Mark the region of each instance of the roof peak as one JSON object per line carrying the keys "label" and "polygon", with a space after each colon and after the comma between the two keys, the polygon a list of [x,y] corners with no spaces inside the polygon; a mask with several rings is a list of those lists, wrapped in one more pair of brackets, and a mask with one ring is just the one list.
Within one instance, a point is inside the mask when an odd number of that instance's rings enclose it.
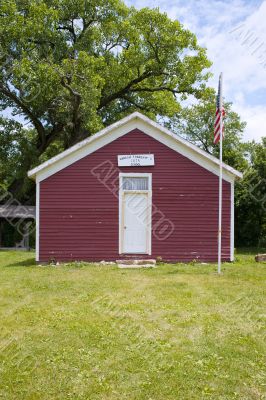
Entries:
{"label": "roof peak", "polygon": [[[144,133],[146,133],[145,128],[151,127],[165,137],[163,141],[167,145],[167,140],[178,142],[180,146],[187,148],[191,152],[195,153],[195,155],[211,163],[217,168],[219,165],[219,160],[215,157],[167,129],[138,111],[136,111],[116,122],[78,143],[54,157],[36,167],[28,172],[28,176],[33,179],[43,171],[50,168],[64,159],[68,158],[70,164],[85,156],[82,150],[83,148],[91,146],[93,151],[89,151],[88,154],[99,149],[103,146],[134,129],[133,125],[138,129],[138,124],[133,121],[138,120],[144,125],[139,127],[144,129]],[[223,163],[223,169],[233,176],[235,178],[241,178],[242,174],[231,167]],[[55,168],[51,175],[61,169]],[[116,135],[111,136],[115,131],[120,132]],[[76,156],[79,151],[80,153],[80,157]],[[128,130],[123,127],[129,126]],[[95,142],[99,142],[97,147]],[[108,138],[105,141],[104,138]],[[71,157],[73,158],[71,163]],[[150,134],[152,136],[151,131]]]}

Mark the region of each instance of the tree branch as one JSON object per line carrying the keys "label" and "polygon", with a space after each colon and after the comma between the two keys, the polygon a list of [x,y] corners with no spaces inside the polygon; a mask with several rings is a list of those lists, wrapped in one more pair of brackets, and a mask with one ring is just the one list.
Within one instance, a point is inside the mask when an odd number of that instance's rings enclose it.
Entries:
{"label": "tree branch", "polygon": [[168,87],[162,86],[161,87],[153,88],[134,88],[129,90],[132,92],[153,92],[164,91],[168,91],[174,94],[182,93],[182,92]]}
{"label": "tree branch", "polygon": [[65,77],[63,77],[62,76],[61,81],[62,86],[66,88],[73,97],[74,98],[73,107],[73,112],[72,121],[73,127],[72,131],[74,135],[77,130],[78,133],[80,126],[80,124],[79,109],[81,101],[81,97],[80,93],[79,93],[70,86],[71,79],[69,77],[69,82],[67,82]]}
{"label": "tree branch", "polygon": [[147,43],[149,44],[152,49],[154,53],[155,58],[157,62],[160,66],[161,63],[161,60],[160,60],[158,52],[158,48],[156,48],[147,38]]}
{"label": "tree branch", "polygon": [[98,107],[98,111],[102,109],[104,107],[109,103],[118,98],[121,98],[131,90],[132,91],[131,87],[141,82],[149,77],[153,75],[154,74],[150,71],[146,71],[141,75],[130,82],[123,88],[118,91],[117,92],[110,95],[105,98],[102,99]]}
{"label": "tree branch", "polygon": [[39,120],[33,113],[28,106],[25,105],[22,101],[22,100],[17,97],[14,92],[12,92],[8,89],[2,85],[0,85],[0,92],[14,102],[23,112],[30,120],[34,126],[38,133],[41,142],[44,143],[45,141],[45,130],[42,124]]}
{"label": "tree branch", "polygon": [[65,26],[67,25],[60,26],[57,28],[55,29],[60,30],[66,30],[71,33],[73,38],[73,42],[76,43],[77,37],[74,29],[73,22],[72,20],[71,22],[72,26]]}
{"label": "tree branch", "polygon": [[58,134],[62,132],[64,128],[64,124],[62,123],[58,123],[57,125],[56,123],[49,133],[45,138],[45,142],[41,143],[38,145],[37,146],[37,155],[39,155],[40,156],[48,147],[52,142],[58,135]]}
{"label": "tree branch", "polygon": [[55,47],[55,43],[51,42],[53,41],[47,40],[48,41],[42,40],[44,41],[40,40],[34,40],[29,38],[28,41],[30,43],[32,43],[36,45],[47,45],[47,44],[51,46],[52,49],[56,48]]}
{"label": "tree branch", "polygon": [[129,97],[125,95],[123,96],[122,97],[122,98],[132,105],[142,110],[146,110],[145,107],[142,106]]}
{"label": "tree branch", "polygon": [[82,38],[86,32],[86,31],[94,22],[98,22],[97,21],[96,19],[92,19],[87,22],[86,22],[84,18],[83,19],[83,28],[78,38],[78,40],[82,39]]}

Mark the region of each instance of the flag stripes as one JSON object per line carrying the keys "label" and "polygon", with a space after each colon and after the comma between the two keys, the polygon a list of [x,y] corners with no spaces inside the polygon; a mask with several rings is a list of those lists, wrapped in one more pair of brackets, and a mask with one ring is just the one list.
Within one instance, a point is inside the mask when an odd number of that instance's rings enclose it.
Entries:
{"label": "flag stripes", "polygon": [[[221,112],[217,109],[216,111],[214,127],[214,144],[216,144],[219,142],[220,138],[220,133],[222,129],[223,138],[224,136],[224,132],[223,117],[225,114],[225,112],[223,108]],[[221,126],[222,124],[222,128]]]}
{"label": "flag stripes", "polygon": [[221,76],[220,74],[218,89],[216,104],[216,110],[214,128],[214,144],[218,143],[220,139],[220,133],[221,131],[224,138],[224,133],[223,118],[225,114],[225,111],[223,106],[222,91],[222,83]]}

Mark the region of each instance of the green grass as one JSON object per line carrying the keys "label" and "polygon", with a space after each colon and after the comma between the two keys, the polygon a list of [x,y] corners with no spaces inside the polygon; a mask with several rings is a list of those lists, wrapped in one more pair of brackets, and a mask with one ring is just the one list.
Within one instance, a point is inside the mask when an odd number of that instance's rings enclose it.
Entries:
{"label": "green grass", "polygon": [[237,399],[241,400],[266,399],[265,341],[265,290],[266,264],[254,262],[254,255],[246,251],[237,255],[237,263],[223,265],[223,276],[217,276],[215,265],[162,265],[152,270],[119,270],[114,266],[100,266],[85,264],[75,264],[57,267],[46,267],[34,266],[34,253],[12,252],[0,252],[0,399],[33,400],[59,399],[120,400],[194,400],[205,399],[226,400]]}

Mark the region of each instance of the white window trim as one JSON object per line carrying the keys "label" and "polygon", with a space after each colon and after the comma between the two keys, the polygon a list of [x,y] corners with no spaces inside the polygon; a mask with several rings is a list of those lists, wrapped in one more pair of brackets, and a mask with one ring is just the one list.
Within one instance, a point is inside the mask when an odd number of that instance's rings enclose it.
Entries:
{"label": "white window trim", "polygon": [[[146,193],[148,197],[148,221],[147,226],[148,224],[147,241],[147,250],[145,254],[152,255],[152,173],[119,173],[119,254],[136,254],[134,253],[123,253],[123,238],[124,230],[122,225],[123,219],[123,193]],[[122,179],[125,177],[148,177],[148,190],[132,190],[128,191],[122,189]]]}

